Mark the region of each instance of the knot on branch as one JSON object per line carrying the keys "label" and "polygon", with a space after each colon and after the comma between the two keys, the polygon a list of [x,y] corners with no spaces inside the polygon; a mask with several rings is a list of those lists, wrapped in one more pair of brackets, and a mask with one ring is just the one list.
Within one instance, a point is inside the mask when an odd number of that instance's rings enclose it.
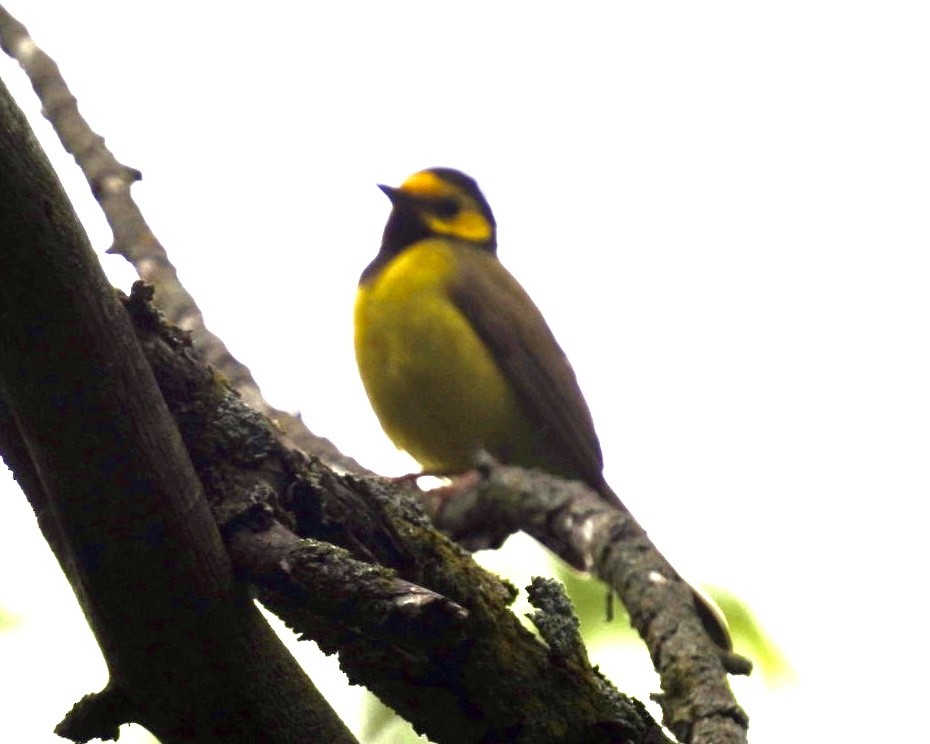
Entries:
{"label": "knot on branch", "polygon": [[71,741],[81,743],[96,739],[116,741],[119,737],[119,726],[135,720],[129,699],[117,688],[109,686],[100,692],[88,694],[78,701],[55,728],[54,733]]}

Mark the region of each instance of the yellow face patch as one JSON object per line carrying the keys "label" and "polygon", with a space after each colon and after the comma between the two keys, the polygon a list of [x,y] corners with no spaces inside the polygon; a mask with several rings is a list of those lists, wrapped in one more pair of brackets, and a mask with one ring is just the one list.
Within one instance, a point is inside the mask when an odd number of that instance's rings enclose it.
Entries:
{"label": "yellow face patch", "polygon": [[434,233],[448,235],[470,241],[483,242],[491,238],[491,226],[479,211],[466,208],[459,212],[451,219],[429,214],[425,214],[425,222]]}
{"label": "yellow face patch", "polygon": [[[493,236],[493,228],[481,211],[474,199],[457,187],[442,179],[432,171],[426,170],[414,174],[402,183],[400,190],[412,196],[424,199],[423,220],[434,233],[451,236],[474,242],[485,242]],[[427,200],[452,199],[459,205],[459,211],[451,217],[438,214],[430,211]]]}

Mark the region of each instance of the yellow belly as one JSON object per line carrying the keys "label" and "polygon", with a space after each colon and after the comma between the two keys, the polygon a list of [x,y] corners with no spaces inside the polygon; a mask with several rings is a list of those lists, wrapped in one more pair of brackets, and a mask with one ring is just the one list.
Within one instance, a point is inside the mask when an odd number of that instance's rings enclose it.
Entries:
{"label": "yellow belly", "polygon": [[380,273],[359,287],[355,307],[355,350],[361,377],[372,405],[386,433],[399,448],[404,449],[426,469],[447,472],[460,472],[473,466],[475,453],[481,448],[502,459],[517,462],[530,461],[534,432],[519,407],[512,388],[470,324],[447,296],[447,279],[455,271],[456,252],[469,248],[453,248],[442,240],[423,240],[396,256]]}

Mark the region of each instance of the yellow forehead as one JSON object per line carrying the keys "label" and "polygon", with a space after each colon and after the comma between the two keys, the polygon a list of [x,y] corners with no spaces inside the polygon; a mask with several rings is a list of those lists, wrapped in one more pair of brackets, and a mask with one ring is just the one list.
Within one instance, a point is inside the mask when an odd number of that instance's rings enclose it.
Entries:
{"label": "yellow forehead", "polygon": [[[493,226],[471,195],[463,192],[460,187],[450,183],[432,171],[424,170],[414,174],[402,183],[398,189],[412,197],[427,200],[423,206],[421,218],[434,234],[447,235],[474,242],[482,243],[493,239]],[[453,196],[459,208],[454,215],[448,216],[437,214],[428,206],[430,200],[444,199]]]}
{"label": "yellow forehead", "polygon": [[400,187],[401,190],[412,195],[426,197],[444,197],[454,194],[455,190],[452,186],[432,172],[427,170],[416,173],[411,176],[402,183]]}

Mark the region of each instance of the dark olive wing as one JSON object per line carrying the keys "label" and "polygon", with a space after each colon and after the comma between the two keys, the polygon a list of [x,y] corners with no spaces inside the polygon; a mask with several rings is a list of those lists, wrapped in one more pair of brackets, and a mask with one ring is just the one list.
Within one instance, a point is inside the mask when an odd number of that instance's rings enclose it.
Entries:
{"label": "dark olive wing", "polygon": [[515,279],[492,254],[464,246],[457,254],[457,267],[449,288],[451,298],[492,352],[519,399],[527,417],[539,429],[546,460],[555,473],[581,479],[599,490],[604,483],[602,477],[602,455],[590,412],[569,362],[535,304]]}
{"label": "dark olive wing", "polygon": [[[528,417],[544,434],[543,442],[548,461],[560,464],[557,473],[579,478],[595,488],[608,501],[624,509],[618,497],[602,478],[602,456],[589,409],[578,386],[573,370],[538,309],[520,285],[492,255],[468,248],[460,252],[457,270],[450,286],[452,299],[490,349],[519,398]],[[692,588],[699,617],[713,640],[723,649],[732,649],[729,632],[719,608]]]}

